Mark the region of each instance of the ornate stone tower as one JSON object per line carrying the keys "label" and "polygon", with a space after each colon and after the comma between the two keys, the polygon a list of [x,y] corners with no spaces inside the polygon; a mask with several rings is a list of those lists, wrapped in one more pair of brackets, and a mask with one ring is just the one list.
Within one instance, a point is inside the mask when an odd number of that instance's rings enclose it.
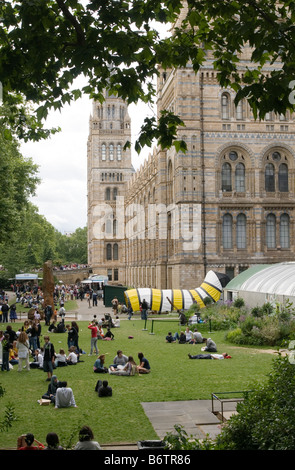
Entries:
{"label": "ornate stone tower", "polygon": [[131,161],[131,149],[124,150],[125,141],[131,141],[131,124],[126,103],[121,99],[105,93],[105,100],[102,104],[94,101],[89,124],[89,132],[87,153],[88,205],[88,262],[94,273],[108,276],[110,282],[125,283],[124,254],[124,200],[127,182],[134,171]]}

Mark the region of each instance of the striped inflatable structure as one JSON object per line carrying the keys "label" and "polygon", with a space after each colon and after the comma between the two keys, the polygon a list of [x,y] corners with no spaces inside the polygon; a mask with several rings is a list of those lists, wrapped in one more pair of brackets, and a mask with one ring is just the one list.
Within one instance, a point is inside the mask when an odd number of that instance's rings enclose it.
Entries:
{"label": "striped inflatable structure", "polygon": [[229,281],[229,279],[227,275],[223,273],[218,273],[214,271],[209,271],[200,287],[191,290],[173,289],[167,289],[163,290],[148,288],[131,289],[124,291],[125,302],[127,307],[131,307],[133,311],[139,311],[141,302],[145,299],[151,310],[159,312],[170,312],[174,310],[188,310],[193,303],[197,302],[201,308],[205,307],[204,299],[208,297],[216,303],[219,299],[223,289]]}

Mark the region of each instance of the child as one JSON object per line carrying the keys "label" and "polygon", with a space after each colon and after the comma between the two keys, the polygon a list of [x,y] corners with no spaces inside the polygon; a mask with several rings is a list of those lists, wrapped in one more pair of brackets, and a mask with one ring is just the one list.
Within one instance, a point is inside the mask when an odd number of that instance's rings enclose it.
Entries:
{"label": "child", "polygon": [[67,358],[64,349],[60,349],[58,354],[56,354],[55,361],[55,363],[56,367],[60,367],[67,366]]}
{"label": "child", "polygon": [[33,369],[31,368],[39,369],[43,369],[43,357],[42,350],[43,348],[39,349],[36,349],[34,352],[34,362],[30,363],[30,368]]}
{"label": "child", "polygon": [[69,349],[69,356],[67,358],[67,364],[69,365],[73,365],[77,364],[78,360],[78,357],[76,353],[75,352],[76,349],[75,346],[71,346]]}

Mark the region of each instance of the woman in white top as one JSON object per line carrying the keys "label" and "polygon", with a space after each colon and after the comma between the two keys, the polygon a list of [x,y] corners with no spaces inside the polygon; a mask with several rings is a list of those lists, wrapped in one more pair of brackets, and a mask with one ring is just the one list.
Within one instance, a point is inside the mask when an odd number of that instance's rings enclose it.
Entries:
{"label": "woman in white top", "polygon": [[186,341],[187,342],[194,341],[193,338],[193,333],[189,330],[188,326],[185,331]]}
{"label": "woman in white top", "polygon": [[26,370],[30,370],[29,357],[29,341],[27,333],[23,331],[19,334],[16,346],[18,350],[18,359],[19,357],[18,370],[19,372],[22,371],[23,363],[24,360],[25,364]]}
{"label": "woman in white top", "polygon": [[67,361],[68,365],[72,365],[77,364],[78,360],[78,357],[76,353],[74,352],[76,348],[74,347],[76,346],[71,346],[69,350],[69,354],[67,358]]}
{"label": "woman in white top", "polygon": [[68,365],[67,364],[67,358],[64,349],[60,349],[59,352],[58,354],[57,352],[55,359],[55,363],[56,367],[60,367]]}

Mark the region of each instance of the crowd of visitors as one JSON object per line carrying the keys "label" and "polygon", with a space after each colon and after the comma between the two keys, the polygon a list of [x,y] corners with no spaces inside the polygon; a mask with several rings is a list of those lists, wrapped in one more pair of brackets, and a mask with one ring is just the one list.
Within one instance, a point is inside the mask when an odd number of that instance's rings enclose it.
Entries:
{"label": "crowd of visitors", "polygon": [[[29,291],[18,289],[16,293],[17,299],[15,304],[9,306],[9,300],[4,292],[0,292],[0,323],[8,323],[4,331],[0,331],[0,339],[2,354],[2,361],[1,370],[10,372],[15,364],[19,373],[33,369],[45,371],[48,387],[42,396],[41,405],[43,399],[53,405],[56,409],[61,408],[77,407],[73,390],[66,380],[59,380],[57,376],[62,367],[76,365],[81,362],[80,355],[84,353],[79,344],[79,327],[76,321],[66,322],[66,312],[64,308],[64,303],[72,299],[84,299],[85,291],[75,286],[56,285],[54,298],[56,309],[46,311],[42,319],[37,308],[43,303],[43,294],[40,288]],[[99,373],[122,376],[131,376],[139,374],[150,374],[151,366],[149,361],[142,352],[137,353],[137,361],[132,354],[125,354],[119,348],[113,360],[107,362],[105,353],[100,353],[98,345],[100,341],[115,341],[115,335],[112,330],[120,327],[120,315],[123,311],[123,305],[114,297],[112,304],[115,319],[108,314],[99,320],[95,314],[88,325],[90,343],[89,356],[95,354],[96,358],[93,367],[94,373]],[[217,346],[211,338],[204,338],[197,328],[197,321],[191,321],[188,326],[173,334],[169,332],[165,339],[167,343],[192,344],[205,344],[201,349],[203,354],[188,354],[189,359],[220,359],[231,358],[227,353],[217,354]],[[27,434],[19,438],[18,449],[23,450],[62,450],[58,436],[54,433],[48,433],[45,445],[37,441],[32,434]],[[79,432],[79,440],[75,446],[75,450],[91,449],[96,450],[101,449],[99,443],[95,441],[92,430],[85,425]],[[34,318],[30,320],[25,320],[22,327],[15,331],[13,325],[17,317],[15,305],[20,302],[24,306],[34,307]],[[113,397],[113,390],[107,380],[98,380],[95,387],[95,391],[99,397]],[[56,333],[63,333],[67,335],[67,348],[55,348],[52,336]],[[141,307],[141,319],[146,319],[148,304],[144,301]],[[88,292],[95,306],[97,298]],[[41,336],[42,328],[46,329],[46,334]],[[133,315],[128,311],[128,319]]]}

